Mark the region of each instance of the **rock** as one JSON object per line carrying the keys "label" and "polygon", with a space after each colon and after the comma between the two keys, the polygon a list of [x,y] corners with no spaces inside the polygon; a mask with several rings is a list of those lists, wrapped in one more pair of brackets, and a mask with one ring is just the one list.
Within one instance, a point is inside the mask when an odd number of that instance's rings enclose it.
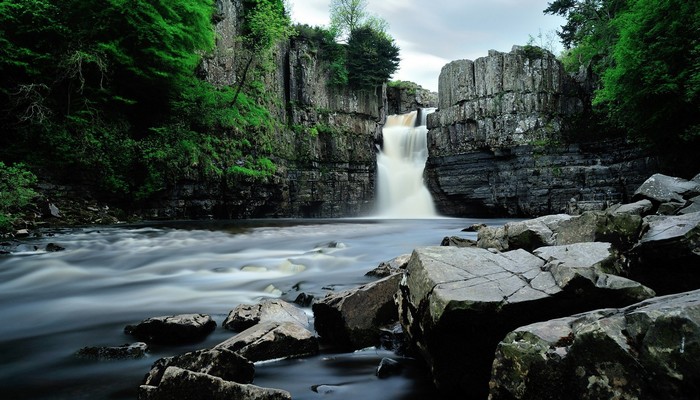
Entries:
{"label": "rock", "polygon": [[654,298],[622,309],[606,309],[520,327],[507,335],[498,345],[491,375],[489,399],[664,399],[700,399],[700,370],[697,365],[700,358],[700,291]]}
{"label": "rock", "polygon": [[690,199],[689,200],[685,207],[680,210],[678,214],[688,214],[696,212],[700,212],[700,196],[697,196]]}
{"label": "rock", "polygon": [[410,254],[404,254],[393,259],[387,262],[382,262],[378,267],[373,270],[366,273],[365,276],[369,276],[383,278],[389,276],[393,274],[398,273],[405,269],[410,258]]}
{"label": "rock", "polygon": [[184,400],[197,400],[201,399],[220,400],[291,400],[291,394],[282,390],[262,388],[257,386],[227,381],[217,377],[203,373],[194,372],[172,366],[165,369],[159,386],[143,385],[139,388],[138,400],[169,400],[173,399]]}
{"label": "rock", "polygon": [[172,357],[161,358],[154,363],[151,369],[144,379],[144,385],[159,386],[162,380],[163,375],[168,367],[175,367],[184,369],[193,372],[203,373],[221,378],[225,380],[245,384],[253,382],[255,372],[255,368],[252,362],[230,350],[221,348],[217,349],[206,349],[190,352]]}
{"label": "rock", "polygon": [[15,237],[28,237],[30,234],[29,230],[27,229],[18,229],[14,234]]}
{"label": "rock", "polygon": [[661,294],[668,294],[691,290],[700,288],[700,274],[697,269],[700,264],[700,212],[674,216],[649,216],[644,219],[645,225],[645,230],[639,241],[631,251],[632,265],[630,269],[630,277],[648,285]]}
{"label": "rock", "polygon": [[459,237],[455,236],[446,237],[442,240],[440,245],[443,246],[466,247],[477,247],[477,242],[473,240]]}
{"label": "rock", "polygon": [[379,365],[375,373],[378,378],[383,379],[393,376],[399,375],[402,370],[402,365],[397,361],[386,357],[381,360]]}
{"label": "rock", "polygon": [[314,304],[312,308],[315,318],[315,328],[323,341],[345,349],[360,349],[365,347],[377,345],[379,341],[379,327],[398,320],[394,296],[397,292],[399,283],[402,278],[402,274],[395,274],[386,278],[352,289],[336,293],[330,293]]}
{"label": "rock", "polygon": [[394,323],[380,328],[380,335],[379,337],[380,347],[392,351],[398,355],[404,355],[409,353],[410,343],[407,342],[405,333],[404,333],[402,325],[398,321]]}
{"label": "rock", "polygon": [[691,255],[700,256],[700,212],[699,212],[676,216],[650,216],[644,219],[646,225],[646,229],[639,241],[638,247],[636,249],[645,256],[657,258],[676,258],[685,257]]}
{"label": "rock", "polygon": [[61,246],[54,243],[48,243],[46,247],[46,251],[49,252],[57,252],[65,250],[65,248]]}
{"label": "rock", "polygon": [[644,216],[650,213],[653,208],[653,204],[650,200],[646,199],[642,199],[633,203],[627,204],[619,204],[609,208],[606,212],[614,214],[628,214],[635,215]]}
{"label": "rock", "polygon": [[294,322],[277,323],[268,321],[260,323],[215,346],[215,349],[228,349],[254,362],[283,358],[294,358],[317,354],[319,350],[317,338],[309,330]]}
{"label": "rock", "polygon": [[598,241],[611,242],[619,249],[625,250],[631,247],[637,240],[642,226],[642,218],[638,215],[627,213],[614,213],[598,211],[588,211],[573,217],[565,214],[551,215],[523,221],[506,223],[503,227],[488,227],[479,231],[477,245],[482,248],[493,248],[500,251],[516,249],[524,249],[530,251],[541,246],[572,244]]}
{"label": "rock", "polygon": [[700,195],[700,183],[693,181],[688,181],[684,179],[660,174],[654,174],[641,185],[635,192],[633,196],[633,201],[644,199],[648,199],[657,204],[668,203],[680,203],[681,205],[685,203],[685,199]]}
{"label": "rock", "polygon": [[305,312],[297,307],[287,302],[277,299],[269,299],[255,305],[245,304],[241,304],[231,311],[223,323],[223,327],[227,329],[239,332],[249,328],[258,323],[270,321],[279,323],[284,322],[294,322],[308,328],[309,321]]}
{"label": "rock", "polygon": [[474,224],[462,230],[464,232],[477,232],[481,229],[484,228],[488,227],[486,226],[488,225],[482,223],[480,224]]}
{"label": "rock", "polygon": [[193,343],[200,341],[207,337],[216,328],[216,322],[212,320],[210,316],[203,314],[181,314],[183,315],[153,317],[142,321],[136,325],[129,325],[125,327],[124,332],[136,338],[150,343],[165,344],[171,345]]}
{"label": "rock", "polygon": [[101,361],[132,359],[137,359],[145,357],[148,350],[148,344],[141,342],[140,342],[114,347],[84,347],[76,352],[76,356],[83,359],[87,359]]}
{"label": "rock", "polygon": [[[637,283],[602,272],[613,254],[611,245],[575,244],[553,250],[537,249],[547,260],[522,250],[495,253],[479,248],[431,247],[415,249],[400,287],[399,306],[400,320],[409,339],[414,343],[432,371],[433,379],[439,389],[450,395],[467,395],[477,398],[485,398],[494,351],[499,340],[508,332],[520,326],[530,323],[606,306],[624,306],[652,296],[654,292]],[[587,262],[579,261],[575,255],[587,254]]]}
{"label": "rock", "polygon": [[47,217],[61,218],[61,215],[59,209],[55,204],[51,203],[47,203],[45,207],[44,214]]}
{"label": "rock", "polygon": [[314,299],[315,299],[313,295],[305,293],[301,293],[295,298],[294,303],[302,307],[310,307],[313,303]]}

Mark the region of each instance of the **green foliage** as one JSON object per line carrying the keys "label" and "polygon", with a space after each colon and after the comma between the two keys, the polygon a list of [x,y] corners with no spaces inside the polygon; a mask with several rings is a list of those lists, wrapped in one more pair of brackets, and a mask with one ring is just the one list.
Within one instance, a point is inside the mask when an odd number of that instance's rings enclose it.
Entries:
{"label": "green foliage", "polygon": [[361,27],[351,32],[348,42],[347,60],[348,78],[351,87],[357,89],[373,89],[387,81],[398,68],[400,60],[399,55],[399,49],[391,38],[368,27]]}
{"label": "green foliage", "polygon": [[604,72],[601,89],[596,93],[595,104],[603,106],[611,119],[634,135],[649,140],[657,146],[667,147],[700,139],[700,35],[700,3],[680,0],[636,0],[630,2],[630,10],[617,18],[614,23],[620,29],[619,39],[612,48],[615,65]]}
{"label": "green foliage", "polygon": [[387,87],[396,88],[401,90],[405,90],[409,95],[415,95],[418,90],[423,88],[416,83],[409,81],[394,80],[396,81],[391,81],[387,83]]}
{"label": "green foliage", "polygon": [[627,9],[628,0],[556,0],[548,4],[548,8],[543,11],[546,13],[565,17],[567,22],[558,33],[565,48],[571,52],[564,56],[567,70],[576,71],[580,66],[591,67],[594,72],[599,74],[612,65],[609,49],[617,41],[618,30],[612,21]]}
{"label": "green foliage", "polygon": [[36,176],[27,169],[26,165],[19,163],[9,166],[0,161],[0,231],[9,231],[12,227],[13,213],[30,203],[37,194],[32,187],[37,181]]}

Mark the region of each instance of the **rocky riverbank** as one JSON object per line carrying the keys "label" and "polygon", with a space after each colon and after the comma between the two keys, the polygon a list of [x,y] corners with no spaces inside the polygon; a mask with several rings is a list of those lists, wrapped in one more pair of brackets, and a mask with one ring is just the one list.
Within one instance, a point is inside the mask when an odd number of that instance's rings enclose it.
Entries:
{"label": "rocky riverbank", "polygon": [[[367,275],[382,277],[371,283],[314,299],[301,294],[295,304],[274,300],[240,306],[231,311],[222,328],[217,328],[209,316],[197,314],[151,318],[124,329],[138,341],[127,347],[81,350],[77,355],[100,360],[111,357],[141,357],[146,345],[181,345],[198,341],[215,329],[232,329],[232,336],[213,347],[155,361],[138,392],[141,399],[190,398],[248,398],[271,399],[292,398],[288,392],[254,386],[255,362],[316,355],[321,348],[348,351],[375,346],[395,351],[395,359],[387,358],[377,365],[377,378],[391,376],[400,366],[401,357],[415,357],[426,362],[435,384],[444,395],[478,399],[651,398],[698,398],[697,361],[700,357],[700,222],[700,176],[689,181],[656,174],[635,191],[632,203],[615,205],[603,211],[591,211],[576,215],[560,214],[505,224],[501,227],[465,227],[479,232],[476,242],[457,237],[445,238],[443,246],[424,247],[382,264]],[[313,326],[300,307],[311,304],[314,316]]]}

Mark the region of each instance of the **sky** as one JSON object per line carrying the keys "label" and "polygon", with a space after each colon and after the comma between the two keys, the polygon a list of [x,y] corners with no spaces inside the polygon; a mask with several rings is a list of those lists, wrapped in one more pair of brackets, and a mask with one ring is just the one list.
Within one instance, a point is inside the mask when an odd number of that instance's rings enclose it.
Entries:
{"label": "sky", "polygon": [[[514,44],[526,45],[531,35],[536,39],[535,44],[554,43],[556,52],[561,51],[561,45],[555,33],[566,21],[561,17],[542,14],[551,0],[367,0],[368,11],[386,20],[389,24],[388,32],[395,40],[400,49],[401,65],[391,80],[403,80],[415,82],[427,89],[437,91],[439,74],[442,67],[451,61],[462,59],[474,60],[488,55],[490,48],[507,53]],[[329,0],[288,0],[292,7],[292,18],[294,23],[303,23],[315,26],[329,26]]]}

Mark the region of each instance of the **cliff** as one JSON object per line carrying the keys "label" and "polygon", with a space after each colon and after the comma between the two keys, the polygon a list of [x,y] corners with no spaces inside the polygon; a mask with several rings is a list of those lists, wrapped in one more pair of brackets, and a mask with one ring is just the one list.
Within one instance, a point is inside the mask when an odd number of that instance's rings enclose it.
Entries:
{"label": "cliff", "polygon": [[[375,190],[376,151],[375,142],[379,136],[384,119],[386,94],[383,87],[374,92],[333,89],[328,83],[330,79],[329,66],[323,61],[322,50],[300,37],[278,45],[274,55],[274,68],[264,73],[263,79],[268,98],[262,100],[277,123],[272,142],[276,172],[272,178],[231,176],[215,181],[193,177],[170,189],[148,207],[146,215],[156,218],[177,218],[334,217],[356,216],[369,213],[373,205]],[[245,52],[236,39],[242,26],[243,4],[242,0],[216,0],[217,12],[214,21],[217,35],[216,50],[203,61],[201,68],[202,74],[209,82],[221,86],[238,84],[245,62]]]}
{"label": "cliff", "polygon": [[549,52],[531,46],[515,47],[509,54],[491,50],[488,56],[473,61],[465,60],[454,61],[443,67],[439,80],[439,110],[428,117],[428,136],[429,156],[426,166],[426,180],[441,213],[453,216],[502,215],[513,216],[531,216],[587,208],[599,208],[608,203],[628,200],[629,194],[657,169],[655,159],[621,140],[604,142],[576,142],[568,139],[567,131],[575,126],[573,121],[584,112],[587,102],[585,86],[566,74],[560,62]]}

